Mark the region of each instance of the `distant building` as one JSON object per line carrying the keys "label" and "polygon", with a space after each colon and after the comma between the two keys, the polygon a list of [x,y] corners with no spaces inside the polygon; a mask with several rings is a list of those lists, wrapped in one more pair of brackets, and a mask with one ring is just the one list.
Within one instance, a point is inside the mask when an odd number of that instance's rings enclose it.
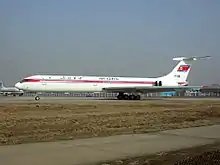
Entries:
{"label": "distant building", "polygon": [[209,86],[205,86],[201,89],[200,90],[201,92],[206,93],[210,92],[215,93],[220,93],[220,85],[218,84],[213,84]]}

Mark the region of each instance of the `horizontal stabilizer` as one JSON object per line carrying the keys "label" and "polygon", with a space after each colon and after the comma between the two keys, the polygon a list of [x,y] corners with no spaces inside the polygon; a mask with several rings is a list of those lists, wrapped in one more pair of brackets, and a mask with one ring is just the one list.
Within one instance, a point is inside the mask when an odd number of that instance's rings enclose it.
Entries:
{"label": "horizontal stabilizer", "polygon": [[178,61],[184,61],[182,60],[187,61],[192,61],[202,59],[209,59],[212,57],[210,56],[205,56],[199,57],[193,56],[195,57],[177,57],[173,58],[173,60]]}

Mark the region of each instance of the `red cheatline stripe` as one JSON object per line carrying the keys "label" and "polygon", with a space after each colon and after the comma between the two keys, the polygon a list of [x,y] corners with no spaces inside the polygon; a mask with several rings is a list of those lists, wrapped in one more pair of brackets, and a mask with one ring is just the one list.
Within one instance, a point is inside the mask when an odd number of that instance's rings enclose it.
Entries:
{"label": "red cheatline stripe", "polygon": [[[153,84],[156,82],[146,81],[111,81],[95,80],[48,80],[32,79],[25,79],[25,82],[46,82],[61,83],[106,83],[110,82],[112,84]],[[179,84],[185,84],[185,82],[179,82]]]}
{"label": "red cheatline stripe", "polygon": [[154,82],[140,81],[111,81],[95,80],[47,80],[31,79],[25,79],[25,82],[51,82],[56,83],[54,82],[61,83],[106,83],[110,82],[116,84],[154,84]]}

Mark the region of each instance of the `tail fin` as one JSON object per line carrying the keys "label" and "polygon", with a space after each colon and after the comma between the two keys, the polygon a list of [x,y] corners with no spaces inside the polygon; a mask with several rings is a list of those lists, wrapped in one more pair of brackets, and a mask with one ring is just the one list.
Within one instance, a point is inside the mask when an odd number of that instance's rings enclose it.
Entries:
{"label": "tail fin", "polygon": [[201,59],[208,59],[212,57],[210,56],[205,56],[201,57],[179,57],[173,58],[173,60],[178,61],[180,61],[172,71],[167,75],[162,78],[166,78],[173,79],[177,82],[181,84],[185,84],[187,83],[187,79],[190,71],[191,71],[191,68],[193,61]]}
{"label": "tail fin", "polygon": [[0,89],[3,88],[4,88],[4,84],[2,80],[0,80]]}

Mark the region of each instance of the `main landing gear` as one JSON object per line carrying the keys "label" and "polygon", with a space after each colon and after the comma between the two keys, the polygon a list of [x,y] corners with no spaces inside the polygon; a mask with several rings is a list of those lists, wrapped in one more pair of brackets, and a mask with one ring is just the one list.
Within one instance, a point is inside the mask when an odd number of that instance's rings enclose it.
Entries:
{"label": "main landing gear", "polygon": [[[117,97],[118,100],[140,100],[141,98],[141,96],[139,95],[133,95],[135,94],[128,95],[123,93],[119,93],[119,95]],[[37,101],[41,100],[40,99],[40,98],[37,94],[35,97],[36,102]]]}
{"label": "main landing gear", "polygon": [[141,98],[141,96],[139,95],[133,95],[135,94],[128,95],[123,93],[119,93],[119,95],[117,97],[118,100],[140,100]]}

